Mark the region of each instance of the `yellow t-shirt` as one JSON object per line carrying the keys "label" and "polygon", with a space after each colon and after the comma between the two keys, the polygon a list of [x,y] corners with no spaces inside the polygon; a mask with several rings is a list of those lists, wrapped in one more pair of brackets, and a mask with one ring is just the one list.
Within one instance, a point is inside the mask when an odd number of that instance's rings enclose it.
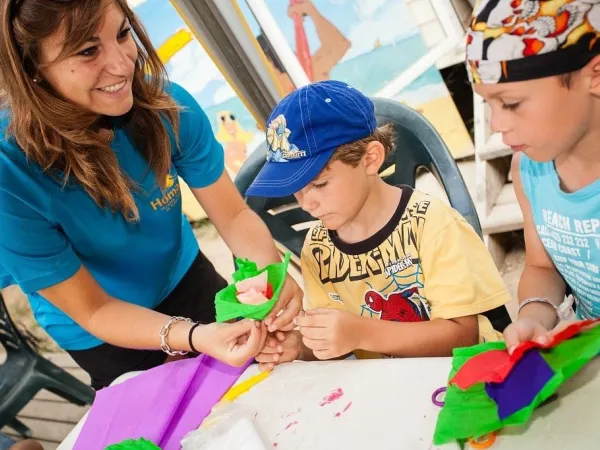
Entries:
{"label": "yellow t-shirt", "polygon": [[362,242],[350,244],[341,241],[335,232],[327,230],[320,222],[309,230],[302,252],[301,261],[305,290],[307,309],[322,307],[345,309],[358,315],[379,319],[403,322],[410,322],[478,315],[480,342],[499,340],[502,336],[481,313],[507,303],[511,298],[493,261],[483,242],[470,225],[457,211],[427,194],[404,187],[397,211],[387,225],[373,236]]}

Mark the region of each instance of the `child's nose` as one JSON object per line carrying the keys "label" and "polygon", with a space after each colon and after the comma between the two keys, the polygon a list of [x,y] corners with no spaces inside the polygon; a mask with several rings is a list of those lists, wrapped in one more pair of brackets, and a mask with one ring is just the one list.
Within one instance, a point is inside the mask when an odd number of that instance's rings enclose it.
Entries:
{"label": "child's nose", "polygon": [[512,130],[511,129],[510,120],[508,116],[501,111],[496,110],[492,112],[491,117],[490,123],[490,127],[493,133],[506,133]]}
{"label": "child's nose", "polygon": [[305,211],[309,213],[310,213],[315,210],[317,205],[316,204],[314,200],[310,194],[298,193],[297,192],[296,197],[300,207]]}

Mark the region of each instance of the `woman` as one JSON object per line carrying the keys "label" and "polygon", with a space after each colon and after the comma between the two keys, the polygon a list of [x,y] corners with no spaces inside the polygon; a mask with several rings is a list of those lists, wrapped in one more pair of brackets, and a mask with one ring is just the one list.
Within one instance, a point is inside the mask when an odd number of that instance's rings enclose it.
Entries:
{"label": "woman", "polygon": [[[147,369],[162,364],[168,357],[191,351],[206,353],[230,364],[240,365],[263,348],[267,326],[245,321],[232,324],[214,324],[214,294],[227,284],[200,251],[189,223],[182,216],[178,175],[184,179],[233,253],[256,261],[260,266],[280,260],[266,226],[248,209],[224,170],[223,150],[216,141],[207,118],[192,96],[179,86],[165,82],[166,73],[142,26],[124,0],[0,0],[2,17],[0,44],[0,82],[4,89],[6,109],[0,124],[7,136],[0,144],[0,278],[3,286],[17,283],[28,296],[35,316],[44,329],[91,376],[94,389],[102,388],[127,371]],[[271,331],[288,326],[301,308],[302,290],[288,277],[276,309],[265,321]]]}

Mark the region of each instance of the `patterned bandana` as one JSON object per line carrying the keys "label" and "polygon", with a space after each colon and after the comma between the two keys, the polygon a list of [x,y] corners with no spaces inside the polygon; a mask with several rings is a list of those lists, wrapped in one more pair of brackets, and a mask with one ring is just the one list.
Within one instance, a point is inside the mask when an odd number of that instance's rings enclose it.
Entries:
{"label": "patterned bandana", "polygon": [[600,50],[600,0],[479,0],[473,12],[473,16],[467,35],[466,55],[469,78],[472,83],[483,83],[488,84],[529,80],[568,73],[582,69]]}

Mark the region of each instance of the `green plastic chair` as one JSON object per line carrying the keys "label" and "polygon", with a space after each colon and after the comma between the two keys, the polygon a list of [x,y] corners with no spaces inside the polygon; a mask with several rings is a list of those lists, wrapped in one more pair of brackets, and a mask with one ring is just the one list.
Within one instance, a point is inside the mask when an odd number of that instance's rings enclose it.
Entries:
{"label": "green plastic chair", "polygon": [[[452,207],[462,214],[478,234],[482,237],[482,230],[476,210],[462,176],[455,161],[441,137],[428,120],[410,107],[389,99],[373,98],[379,126],[391,122],[396,133],[396,150],[381,168],[383,172],[395,163],[395,171],[383,179],[393,185],[408,185],[414,187],[418,170],[424,168],[431,172],[444,189]],[[314,220],[311,216],[300,208],[293,196],[280,198],[246,197],[246,192],[265,162],[266,143],[252,153],[241,168],[235,180],[236,187],[245,198],[248,205],[263,219],[277,242],[299,257],[308,228],[306,224]],[[503,331],[511,320],[506,308],[502,306],[485,313],[497,331]]]}
{"label": "green plastic chair", "polygon": [[1,294],[0,295],[0,343],[6,351],[6,362],[0,366],[0,430],[5,424],[25,438],[31,438],[32,434],[30,429],[16,418],[19,411],[42,389],[46,389],[70,402],[81,406],[92,404],[95,397],[95,391],[91,388],[61,368],[36,353],[17,329],[10,317]]}

